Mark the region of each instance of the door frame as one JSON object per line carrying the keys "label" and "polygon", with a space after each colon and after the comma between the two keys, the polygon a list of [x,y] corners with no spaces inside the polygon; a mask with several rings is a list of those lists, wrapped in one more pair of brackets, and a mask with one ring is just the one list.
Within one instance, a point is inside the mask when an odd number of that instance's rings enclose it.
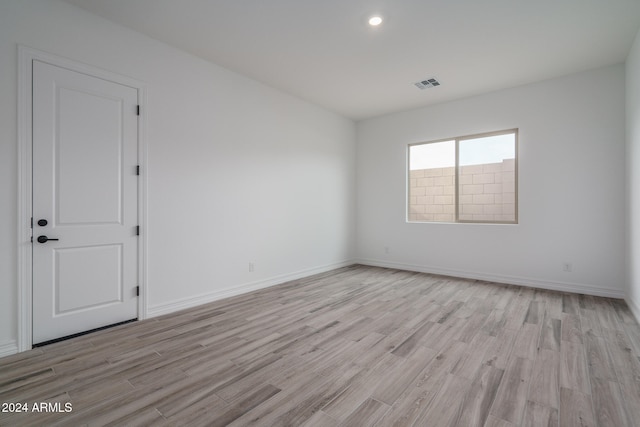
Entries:
{"label": "door frame", "polygon": [[138,93],[138,103],[141,107],[138,119],[138,161],[141,169],[138,181],[138,223],[140,227],[138,250],[138,285],[140,289],[138,300],[138,320],[147,319],[147,235],[147,169],[146,118],[146,87],[142,82],[119,74],[45,52],[19,45],[18,50],[18,94],[17,98],[18,138],[18,192],[17,217],[18,221],[17,250],[18,273],[17,278],[17,343],[19,352],[31,349],[33,344],[32,329],[32,272],[33,264],[31,239],[32,235],[31,221],[32,213],[32,158],[33,154],[32,135],[32,121],[33,107],[32,102],[33,60],[38,60],[56,66],[107,80],[137,89]]}

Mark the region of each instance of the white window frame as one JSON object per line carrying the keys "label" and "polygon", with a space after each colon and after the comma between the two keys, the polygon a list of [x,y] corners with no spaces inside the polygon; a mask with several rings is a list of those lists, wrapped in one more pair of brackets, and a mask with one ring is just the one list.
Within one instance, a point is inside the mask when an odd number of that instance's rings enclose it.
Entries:
{"label": "white window frame", "polygon": [[[503,130],[462,136],[409,144],[407,150],[407,165],[406,176],[407,180],[406,193],[406,222],[414,224],[426,223],[431,224],[461,223],[468,224],[518,224],[518,204],[518,164],[519,128]],[[476,220],[460,219],[460,201],[459,176],[460,172],[459,159],[459,146],[461,141],[502,135],[513,134],[514,138],[515,164],[514,168],[515,204],[514,221],[498,220]],[[448,141],[454,141],[455,145],[454,203],[455,209],[454,218],[453,222],[447,221],[423,220],[410,220],[410,194],[411,182],[410,157],[411,147],[436,143],[446,142]]]}

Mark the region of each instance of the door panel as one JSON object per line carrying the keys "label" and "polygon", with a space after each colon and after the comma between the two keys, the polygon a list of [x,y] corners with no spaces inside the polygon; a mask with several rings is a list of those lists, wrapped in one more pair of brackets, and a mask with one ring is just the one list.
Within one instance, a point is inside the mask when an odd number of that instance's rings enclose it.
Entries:
{"label": "door panel", "polygon": [[[107,305],[120,303],[123,297],[122,266],[122,245],[105,245],[103,246],[94,246],[59,249],[55,250],[54,292],[55,300],[54,316],[58,316]],[[92,286],[86,286],[89,282]]]}
{"label": "door panel", "polygon": [[[121,119],[123,110],[122,100],[62,87],[58,90],[59,113],[59,136],[56,140],[55,150],[57,158],[56,176],[58,185],[57,216],[57,225],[122,223],[123,169],[123,144]],[[86,125],[77,126],[78,122]],[[83,203],[77,203],[80,198]]]}
{"label": "door panel", "polygon": [[[128,86],[55,66],[35,60],[33,64],[33,338],[34,344],[124,321],[137,318],[137,303],[136,290],[138,273],[136,228],[138,216],[137,175],[137,90]],[[42,243],[37,240],[40,235],[54,239]],[[39,225],[41,218],[47,221],[46,225]]]}

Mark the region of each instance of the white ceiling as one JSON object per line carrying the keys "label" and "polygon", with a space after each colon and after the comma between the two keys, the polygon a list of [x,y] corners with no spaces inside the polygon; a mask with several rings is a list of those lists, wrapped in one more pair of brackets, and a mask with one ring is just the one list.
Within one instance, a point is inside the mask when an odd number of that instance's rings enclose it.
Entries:
{"label": "white ceiling", "polygon": [[[624,61],[640,24],[640,0],[64,0],[70,3],[237,72],[356,120],[460,98],[555,77]],[[440,80],[441,87],[418,90],[412,83],[434,76]],[[379,28],[369,27],[366,19],[376,12],[386,19]]]}

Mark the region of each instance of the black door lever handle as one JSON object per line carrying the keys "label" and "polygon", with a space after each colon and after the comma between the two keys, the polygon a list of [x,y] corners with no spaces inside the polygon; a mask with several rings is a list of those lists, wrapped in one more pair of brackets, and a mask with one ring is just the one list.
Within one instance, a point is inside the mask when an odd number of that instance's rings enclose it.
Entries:
{"label": "black door lever handle", "polygon": [[40,243],[45,243],[48,241],[57,241],[60,239],[54,238],[48,238],[47,236],[43,235],[42,235],[38,237],[37,240]]}

